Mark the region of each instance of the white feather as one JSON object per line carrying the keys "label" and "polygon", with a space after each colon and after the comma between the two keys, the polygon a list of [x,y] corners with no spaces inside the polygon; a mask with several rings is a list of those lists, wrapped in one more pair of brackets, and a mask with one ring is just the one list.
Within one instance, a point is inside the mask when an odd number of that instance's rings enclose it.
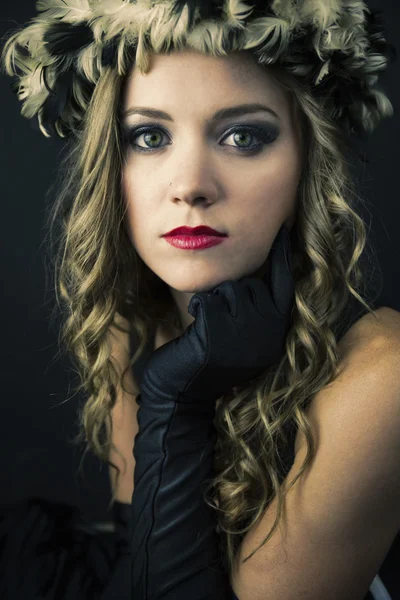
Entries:
{"label": "white feather", "polygon": [[40,14],[34,18],[43,21],[43,19],[49,19],[61,20],[65,22],[72,23],[79,22],[86,19],[89,19],[92,14],[92,10],[88,0],[67,0],[66,2],[62,2],[62,0],[37,0],[36,7]]}

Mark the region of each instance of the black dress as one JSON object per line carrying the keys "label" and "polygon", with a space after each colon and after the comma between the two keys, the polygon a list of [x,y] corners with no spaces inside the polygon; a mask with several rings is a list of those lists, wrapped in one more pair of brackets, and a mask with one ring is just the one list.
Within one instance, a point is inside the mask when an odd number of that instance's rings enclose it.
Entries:
{"label": "black dress", "polygon": [[[131,505],[118,502],[113,505],[113,522],[95,522],[70,505],[51,502],[37,497],[7,507],[3,506],[0,515],[0,600],[130,600],[130,529]],[[400,583],[391,581],[400,552],[400,535],[398,535],[364,600],[394,600],[400,597],[396,591]],[[140,384],[144,367],[153,350],[154,339],[151,338],[142,356],[133,368],[136,381]],[[339,331],[340,338],[355,321],[366,313],[363,309],[352,307]],[[293,448],[289,448],[286,457],[288,471],[293,463],[294,457]],[[131,340],[134,348],[137,341]]]}

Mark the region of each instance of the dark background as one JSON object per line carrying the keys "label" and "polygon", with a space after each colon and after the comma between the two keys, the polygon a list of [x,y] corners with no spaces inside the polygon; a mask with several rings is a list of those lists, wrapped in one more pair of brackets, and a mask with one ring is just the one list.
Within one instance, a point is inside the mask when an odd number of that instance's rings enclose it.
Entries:
{"label": "dark background", "polygon": [[[52,500],[74,504],[89,515],[100,518],[105,515],[111,494],[108,470],[94,455],[88,453],[83,464],[83,477],[77,473],[82,451],[69,444],[67,439],[78,432],[76,421],[78,405],[83,399],[72,391],[78,382],[68,359],[56,357],[58,350],[57,329],[50,320],[55,298],[47,280],[43,246],[46,193],[55,180],[64,144],[60,139],[47,139],[38,131],[37,118],[29,120],[20,115],[21,104],[11,90],[11,78],[1,73],[0,80],[1,108],[0,114],[1,156],[0,164],[2,208],[0,222],[1,347],[0,370],[1,399],[0,440],[0,504],[7,504],[36,495]],[[379,127],[361,147],[370,163],[364,167],[360,164],[355,165],[355,171],[361,185],[361,193],[368,204],[361,214],[367,225],[371,242],[376,250],[383,277],[383,287],[377,303],[400,311],[400,242],[398,237],[400,217],[398,185],[399,181],[399,145],[400,123],[399,110],[399,56],[397,62],[380,80],[380,84],[387,93],[395,109],[395,116],[382,121]],[[36,15],[35,0],[4,3],[0,9],[0,48],[6,32]],[[396,45],[400,23],[400,6],[397,1],[368,2],[369,8],[383,8],[388,40]],[[386,581],[390,581],[392,597],[400,598],[400,587],[395,575],[400,563],[398,543],[384,563]]]}

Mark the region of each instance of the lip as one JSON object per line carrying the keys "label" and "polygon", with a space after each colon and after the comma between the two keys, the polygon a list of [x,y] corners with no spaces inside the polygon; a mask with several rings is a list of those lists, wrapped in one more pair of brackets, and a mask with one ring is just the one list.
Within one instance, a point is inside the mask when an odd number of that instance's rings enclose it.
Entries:
{"label": "lip", "polygon": [[175,236],[179,235],[192,236],[206,235],[211,236],[219,236],[226,237],[227,235],[204,225],[193,227],[183,226],[176,228],[165,234],[161,237],[170,236]]}
{"label": "lip", "polygon": [[173,236],[167,235],[165,238],[168,243],[177,248],[185,250],[197,250],[204,249],[220,244],[225,240],[227,236],[215,235],[177,235]]}

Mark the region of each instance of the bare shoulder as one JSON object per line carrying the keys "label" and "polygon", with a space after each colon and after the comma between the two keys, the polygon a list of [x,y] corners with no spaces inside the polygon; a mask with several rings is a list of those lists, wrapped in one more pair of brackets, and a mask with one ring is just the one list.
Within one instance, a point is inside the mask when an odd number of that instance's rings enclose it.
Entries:
{"label": "bare shoulder", "polygon": [[[343,477],[354,466],[353,483],[358,482],[360,488],[376,476],[376,518],[379,514],[379,501],[381,510],[387,509],[390,513],[392,526],[400,527],[400,479],[397,474],[400,457],[400,385],[399,381],[400,363],[400,313],[388,307],[381,307],[376,311],[379,321],[369,314],[364,316],[351,328],[345,355],[339,375],[313,398],[307,412],[316,446],[317,457],[316,464],[321,465],[320,476],[335,459],[339,474],[341,468]],[[304,460],[306,448],[305,439],[299,434],[296,457],[297,465]],[[388,495],[387,505],[384,496],[384,480],[387,485],[386,491]]]}
{"label": "bare shoulder", "polygon": [[[321,435],[321,431],[329,428],[341,411],[349,411],[348,418],[352,415],[359,423],[363,418],[370,419],[376,423],[376,403],[379,399],[383,420],[399,415],[400,399],[400,385],[398,379],[400,367],[400,312],[388,307],[379,307],[373,315],[367,314],[361,318],[347,331],[338,344],[340,356],[339,373],[335,379],[316,394],[306,409],[306,413],[311,425],[314,438],[318,440]],[[295,440],[295,455],[306,447],[305,435],[298,429]]]}
{"label": "bare shoulder", "polygon": [[375,346],[381,344],[389,345],[396,349],[400,349],[400,312],[390,307],[384,306],[374,311],[373,315],[368,313],[354,323],[338,343],[338,347],[344,357],[351,351],[354,355],[354,351],[360,352],[372,343]]}

